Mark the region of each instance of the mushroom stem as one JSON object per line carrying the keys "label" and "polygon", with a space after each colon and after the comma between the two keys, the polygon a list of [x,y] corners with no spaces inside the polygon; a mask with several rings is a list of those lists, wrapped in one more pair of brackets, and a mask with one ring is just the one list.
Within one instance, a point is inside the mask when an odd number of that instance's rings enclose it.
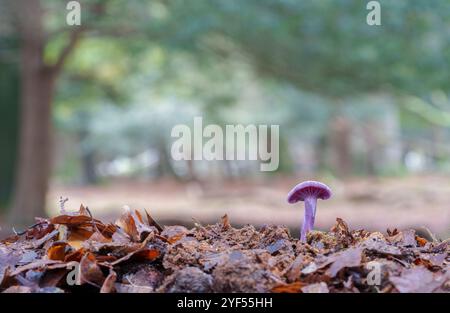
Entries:
{"label": "mushroom stem", "polygon": [[313,229],[315,218],[316,211],[317,199],[316,197],[307,197],[304,202],[305,204],[305,210],[303,224],[300,236],[301,242],[306,242],[306,237],[307,233]]}

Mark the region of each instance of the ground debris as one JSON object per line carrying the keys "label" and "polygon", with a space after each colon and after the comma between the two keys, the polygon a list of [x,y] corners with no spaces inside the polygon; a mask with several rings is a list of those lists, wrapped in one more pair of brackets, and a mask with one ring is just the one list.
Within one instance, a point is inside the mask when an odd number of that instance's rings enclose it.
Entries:
{"label": "ground debris", "polygon": [[109,293],[188,292],[200,293],[211,292],[267,292],[290,293],[367,292],[450,292],[450,262],[448,241],[429,241],[418,236],[414,230],[388,230],[386,234],[361,230],[352,230],[340,217],[329,232],[312,231],[308,234],[306,244],[292,237],[286,227],[277,225],[266,225],[257,230],[252,224],[239,228],[234,228],[228,216],[224,215],[216,224],[203,226],[196,222],[192,229],[177,225],[167,226],[159,225],[146,210],[142,212],[127,207],[114,224],[108,224],[93,218],[89,209],[82,206],[76,212],[61,211],[61,215],[48,219],[39,218],[35,225],[0,242],[0,291],[19,293],[52,293],[81,291]]}

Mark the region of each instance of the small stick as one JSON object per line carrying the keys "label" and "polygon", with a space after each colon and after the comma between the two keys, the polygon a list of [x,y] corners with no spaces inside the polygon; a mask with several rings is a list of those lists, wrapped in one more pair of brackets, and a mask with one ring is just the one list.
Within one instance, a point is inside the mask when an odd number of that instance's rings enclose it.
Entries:
{"label": "small stick", "polygon": [[69,200],[66,196],[66,198],[63,198],[61,195],[59,201],[60,209],[60,213],[62,214],[66,214],[65,207],[65,203]]}

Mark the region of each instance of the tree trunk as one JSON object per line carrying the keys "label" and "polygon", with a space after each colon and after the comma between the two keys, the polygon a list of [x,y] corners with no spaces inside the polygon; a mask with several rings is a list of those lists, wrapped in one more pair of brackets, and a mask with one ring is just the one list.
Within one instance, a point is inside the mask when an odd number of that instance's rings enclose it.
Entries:
{"label": "tree trunk", "polygon": [[[80,150],[80,155],[82,171],[82,182],[85,184],[96,184],[98,181],[98,176],[96,170],[96,150],[90,146]],[[77,113],[79,128],[77,132],[78,142],[79,146],[82,146],[87,139],[89,135],[88,129],[91,118],[90,114],[82,110]]]}
{"label": "tree trunk", "polygon": [[0,215],[3,213],[5,208],[9,206],[13,189],[14,171],[17,158],[17,151],[19,120],[19,81],[18,64],[4,60],[0,57],[0,104],[0,115],[2,118],[2,123],[0,123],[0,147],[9,147],[1,150],[0,158]]}
{"label": "tree trunk", "polygon": [[16,176],[15,195],[13,205],[12,222],[22,225],[31,222],[35,216],[45,216],[45,201],[50,173],[51,151],[51,103],[54,87],[54,78],[51,72],[42,67],[42,46],[35,42],[30,42],[25,39],[22,49],[21,91],[21,116],[19,150],[19,157]]}
{"label": "tree trunk", "polygon": [[370,176],[375,176],[377,173],[377,164],[378,156],[377,154],[379,150],[377,137],[376,133],[377,129],[377,125],[372,122],[368,122],[364,125],[363,132],[364,136],[366,145],[366,173]]}
{"label": "tree trunk", "polygon": [[159,156],[159,160],[157,170],[157,174],[159,178],[167,176],[174,178],[178,180],[179,178],[172,166],[170,162],[170,157],[171,157],[168,151],[167,150],[167,144],[165,139],[162,136],[157,139],[157,147]]}
{"label": "tree trunk", "polygon": [[71,33],[68,44],[61,52],[56,62],[50,66],[44,63],[44,49],[46,42],[46,36],[43,25],[43,11],[40,0],[18,0],[14,2],[19,34],[21,41],[21,103],[19,149],[18,153],[19,157],[16,170],[15,181],[15,186],[12,211],[10,215],[10,222],[17,226],[23,226],[33,221],[35,216],[45,216],[45,201],[50,177],[51,151],[52,103],[56,78],[69,54],[74,49],[82,29],[81,27],[76,28]]}
{"label": "tree trunk", "polygon": [[344,178],[350,175],[352,170],[351,149],[351,142],[350,138],[351,134],[351,125],[350,121],[346,118],[342,116],[336,116],[331,123],[331,139],[330,141],[332,149],[333,165],[334,171],[340,178]]}
{"label": "tree trunk", "polygon": [[19,157],[16,170],[15,192],[13,200],[13,209],[10,216],[13,225],[22,226],[33,221],[35,216],[45,216],[45,202],[50,172],[51,128],[51,104],[54,88],[54,73],[43,64],[43,53],[45,42],[42,23],[42,11],[39,1],[33,1],[18,1],[17,5],[19,20],[19,29],[21,37],[21,109],[20,118]]}

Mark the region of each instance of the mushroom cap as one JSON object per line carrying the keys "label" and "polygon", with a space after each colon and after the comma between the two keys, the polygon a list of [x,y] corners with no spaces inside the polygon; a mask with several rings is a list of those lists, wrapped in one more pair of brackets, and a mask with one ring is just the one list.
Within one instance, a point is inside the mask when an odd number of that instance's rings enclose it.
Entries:
{"label": "mushroom cap", "polygon": [[313,197],[324,200],[331,198],[331,189],[326,185],[320,182],[314,181],[306,181],[296,185],[288,194],[287,201],[292,204],[300,201],[304,201],[308,197]]}

